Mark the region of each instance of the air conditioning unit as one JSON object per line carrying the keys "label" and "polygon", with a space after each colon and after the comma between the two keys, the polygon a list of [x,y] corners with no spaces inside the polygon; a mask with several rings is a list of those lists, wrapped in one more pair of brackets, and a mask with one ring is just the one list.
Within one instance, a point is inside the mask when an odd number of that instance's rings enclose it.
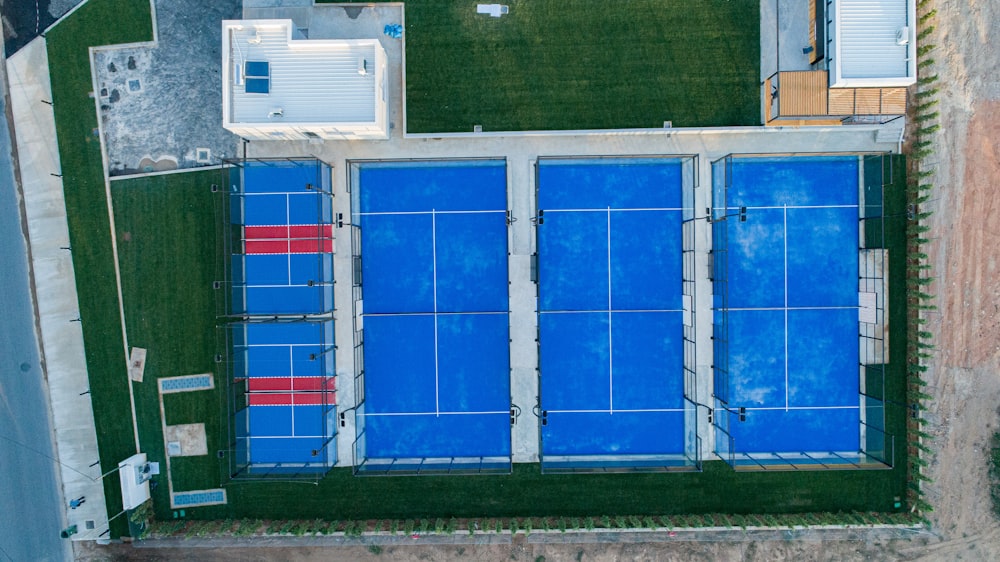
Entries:
{"label": "air conditioning unit", "polygon": [[909,41],[910,30],[908,26],[905,26],[897,30],[896,37],[896,41],[897,45],[908,45]]}

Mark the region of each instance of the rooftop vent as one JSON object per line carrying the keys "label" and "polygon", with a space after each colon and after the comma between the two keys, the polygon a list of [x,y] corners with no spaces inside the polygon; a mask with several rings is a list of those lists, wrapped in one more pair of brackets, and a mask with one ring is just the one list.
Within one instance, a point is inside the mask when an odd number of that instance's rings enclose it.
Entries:
{"label": "rooftop vent", "polygon": [[909,39],[910,31],[908,26],[904,26],[897,30],[896,35],[896,41],[897,45],[906,45],[909,43]]}

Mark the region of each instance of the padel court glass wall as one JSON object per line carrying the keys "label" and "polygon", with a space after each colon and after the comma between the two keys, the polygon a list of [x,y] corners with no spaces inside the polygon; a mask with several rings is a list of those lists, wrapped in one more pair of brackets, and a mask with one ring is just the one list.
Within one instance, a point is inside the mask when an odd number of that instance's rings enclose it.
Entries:
{"label": "padel court glass wall", "polygon": [[333,313],[333,200],[331,167],[317,159],[243,159],[225,161],[216,190],[219,194],[224,245],[223,282],[218,282],[221,354],[217,357],[229,380],[230,472],[232,478],[319,478],[336,464],[336,410]]}
{"label": "padel court glass wall", "polygon": [[791,154],[783,155],[731,155],[713,162],[712,238],[714,421],[717,454],[738,470],[891,468],[894,456],[894,437],[885,432],[884,381],[889,355],[887,332],[888,258],[884,239],[883,190],[892,183],[890,158],[882,154]]}
{"label": "padel court glass wall", "polygon": [[227,314],[235,316],[253,315],[260,316],[303,315],[333,312],[333,207],[331,170],[329,165],[314,159],[242,159],[226,161],[223,170],[223,185],[227,191],[224,222],[230,226],[226,236],[226,252],[230,257],[226,277],[229,281],[228,300],[225,307]]}
{"label": "padel court glass wall", "polygon": [[356,413],[355,470],[359,475],[469,473],[508,473],[511,469],[511,431],[508,278],[508,225],[505,160],[471,160],[350,161],[349,184],[352,200],[352,231]]}
{"label": "padel court glass wall", "polygon": [[537,240],[535,276],[538,293],[538,317],[541,467],[544,473],[693,470],[700,469],[696,408],[694,313],[694,194],[697,165],[696,157],[658,157],[539,158],[536,170],[537,213],[534,218]]}

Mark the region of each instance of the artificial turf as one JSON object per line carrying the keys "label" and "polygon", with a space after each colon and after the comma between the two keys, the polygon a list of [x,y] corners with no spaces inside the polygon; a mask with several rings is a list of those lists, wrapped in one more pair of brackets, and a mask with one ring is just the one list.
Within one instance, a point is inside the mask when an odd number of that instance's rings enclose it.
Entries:
{"label": "artificial turf", "polygon": [[[135,452],[127,384],[127,371],[116,284],[108,205],[102,170],[102,161],[95,104],[93,96],[88,47],[152,40],[150,2],[141,0],[91,0],[46,34],[52,93],[64,191],[82,326],[102,472],[106,472]],[[108,513],[113,515],[121,511],[122,501],[116,477],[104,481]],[[123,518],[112,522],[112,534],[116,536],[128,529]]]}
{"label": "artificial turf", "polygon": [[473,4],[443,0],[406,2],[406,104],[407,132],[414,133],[472,131],[475,124],[487,131],[660,128],[666,120],[683,127],[755,125],[760,123],[759,91],[760,31],[759,1],[751,0],[706,3],[702,0],[631,0],[623,3],[594,0],[565,0],[558,2],[510,0],[510,13],[497,19],[476,12]]}

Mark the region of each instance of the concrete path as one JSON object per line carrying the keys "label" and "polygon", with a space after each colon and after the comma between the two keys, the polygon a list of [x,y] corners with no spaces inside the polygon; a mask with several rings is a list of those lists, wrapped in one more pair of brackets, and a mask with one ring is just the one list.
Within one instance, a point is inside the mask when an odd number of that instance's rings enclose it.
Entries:
{"label": "concrete path", "polygon": [[13,148],[13,135],[8,121],[7,84],[5,65],[0,70],[0,204],[0,277],[0,309],[4,313],[0,325],[0,461],[0,495],[5,507],[0,513],[0,558],[7,560],[41,560],[52,561],[72,559],[72,548],[58,535],[65,525],[62,493],[54,459],[56,455],[44,369],[38,342],[21,203],[21,195],[16,183]]}
{"label": "concrete path", "polygon": [[[68,525],[78,525],[75,540],[99,539],[108,529],[104,493],[88,379],[72,259],[61,179],[53,175],[61,173],[52,107],[47,102],[52,100],[45,39],[38,37],[7,60],[10,95],[34,278],[38,318],[56,440],[63,498],[67,500],[84,496],[88,499],[77,509],[62,505]],[[117,486],[117,477],[107,480]]]}

